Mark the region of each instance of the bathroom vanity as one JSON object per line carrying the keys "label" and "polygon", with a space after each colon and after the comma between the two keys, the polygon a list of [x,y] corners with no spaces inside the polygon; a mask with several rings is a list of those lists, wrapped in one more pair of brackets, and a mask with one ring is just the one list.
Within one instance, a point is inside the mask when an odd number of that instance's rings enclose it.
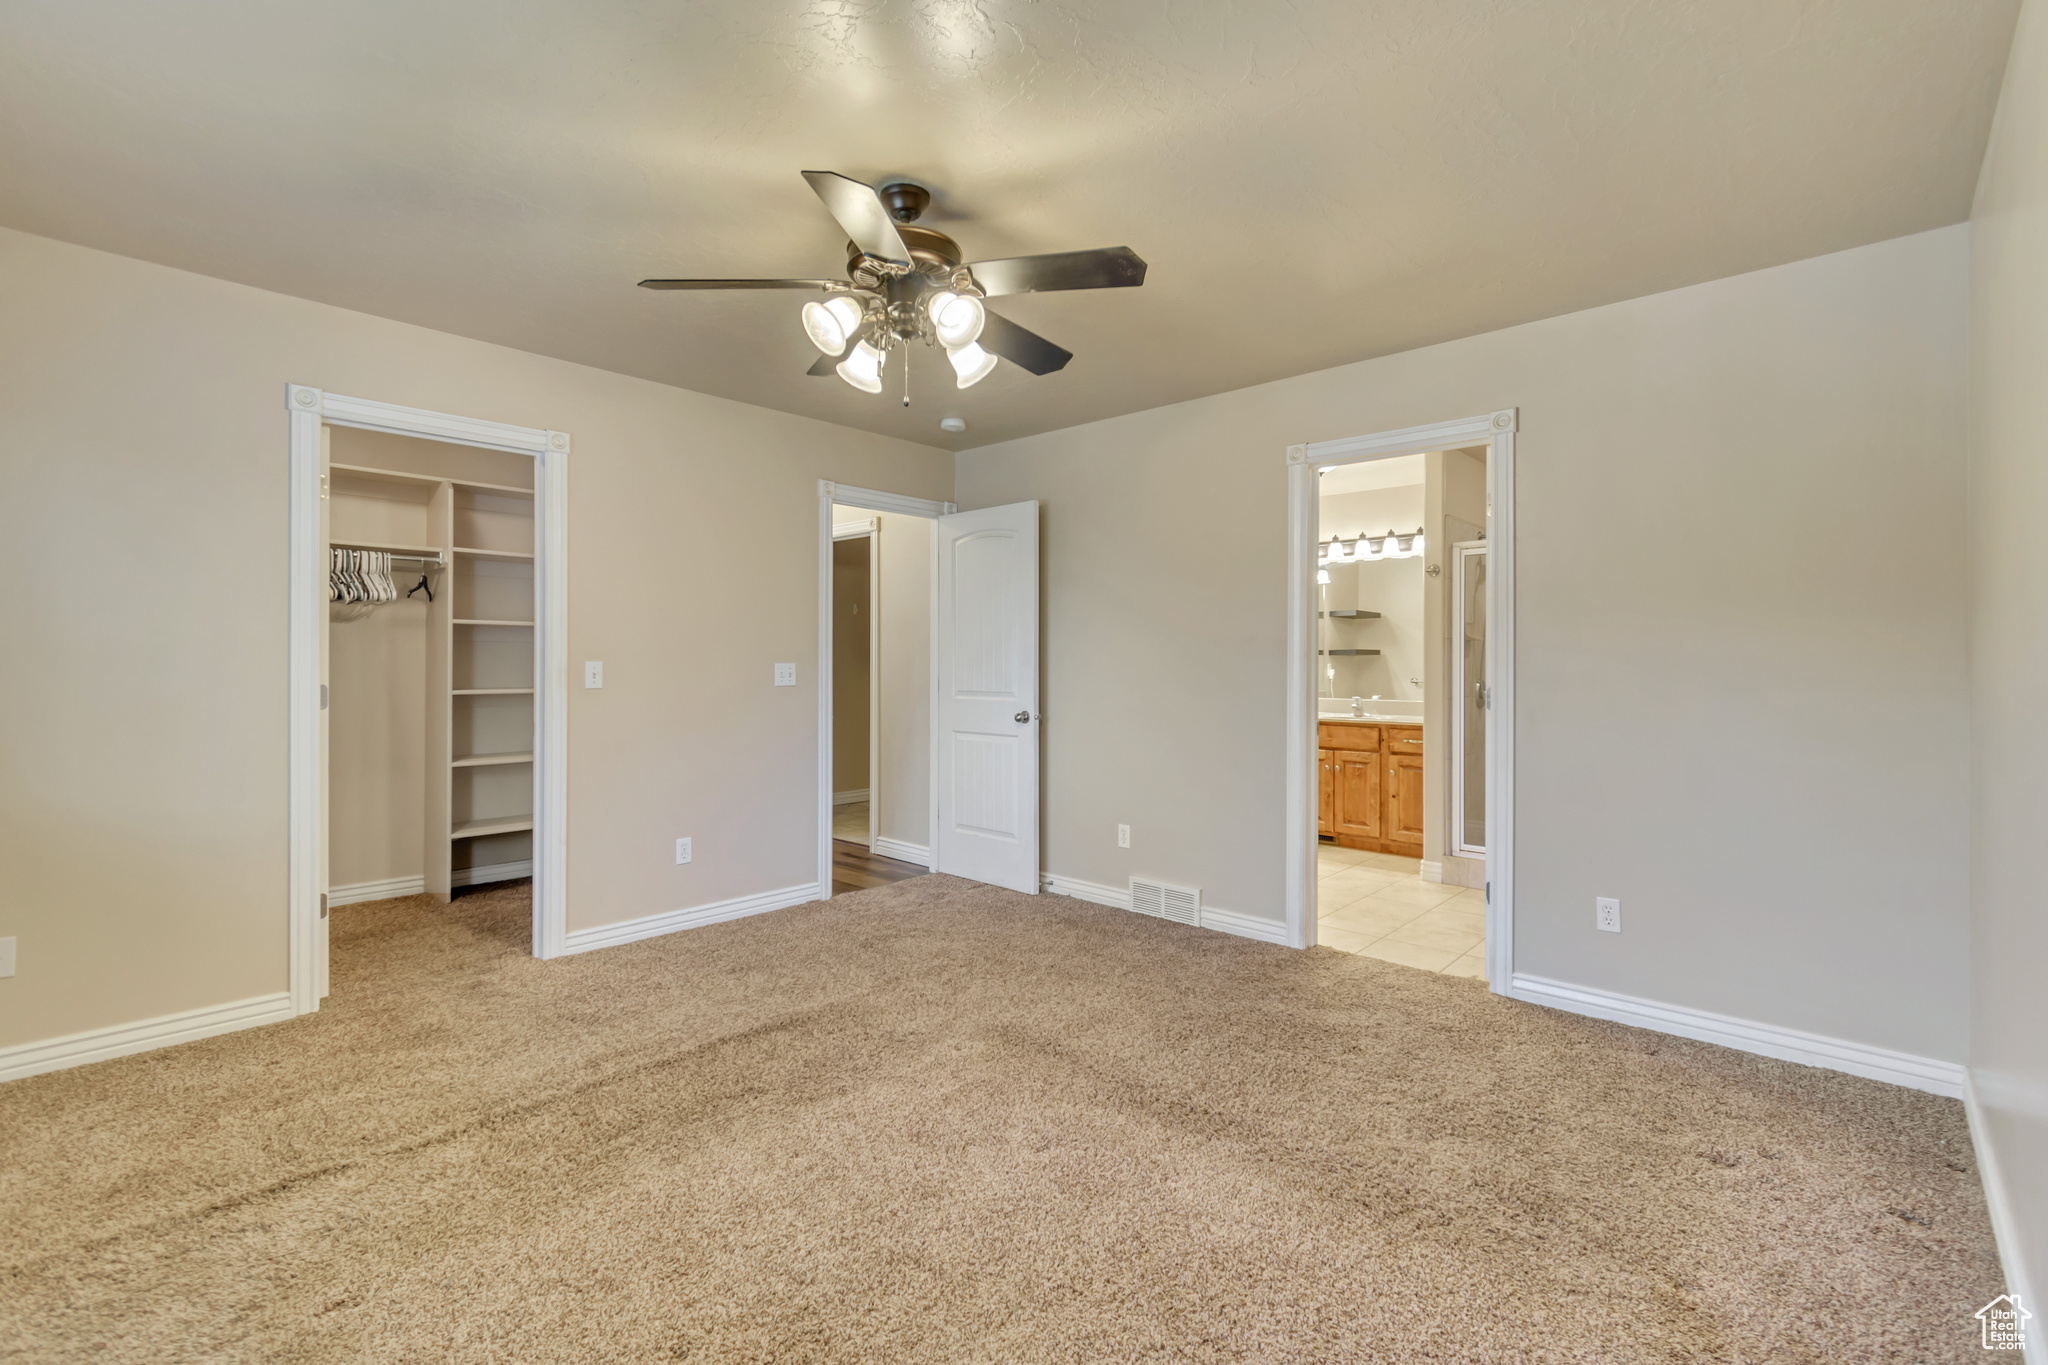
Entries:
{"label": "bathroom vanity", "polygon": [[1321,836],[1339,846],[1421,858],[1423,848],[1423,743],[1420,723],[1390,723],[1384,720],[1322,717],[1319,722],[1319,828]]}

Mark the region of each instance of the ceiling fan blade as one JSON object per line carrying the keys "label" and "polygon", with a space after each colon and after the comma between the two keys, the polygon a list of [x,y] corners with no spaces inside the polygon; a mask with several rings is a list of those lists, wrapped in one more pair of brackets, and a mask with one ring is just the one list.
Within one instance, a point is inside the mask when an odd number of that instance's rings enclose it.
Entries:
{"label": "ceiling fan blade", "polygon": [[910,255],[887,209],[871,186],[833,172],[803,171],[802,175],[821,199],[831,214],[859,250],[907,268],[910,262]]}
{"label": "ceiling fan blade", "polygon": [[1062,369],[1072,357],[1072,353],[1038,335],[990,311],[986,311],[984,325],[978,340],[982,348],[1015,364],[1035,375],[1042,375]]}
{"label": "ceiling fan blade", "polygon": [[970,267],[976,282],[988,297],[1033,292],[1140,286],[1144,281],[1148,265],[1128,247],[1108,248],[1010,258],[972,263]]}
{"label": "ceiling fan blade", "polygon": [[639,282],[639,287],[655,290],[754,290],[777,289],[824,289],[834,287],[844,287],[846,281],[813,279],[647,279]]}

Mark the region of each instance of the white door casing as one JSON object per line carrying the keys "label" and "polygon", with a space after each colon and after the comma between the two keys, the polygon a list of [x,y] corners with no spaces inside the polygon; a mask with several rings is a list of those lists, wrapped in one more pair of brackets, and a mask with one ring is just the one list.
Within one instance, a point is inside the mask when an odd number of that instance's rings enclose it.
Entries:
{"label": "white door casing", "polygon": [[1038,711],[1039,505],[1036,500],[944,516],[938,521],[937,714],[938,818],[934,832],[936,870],[1030,894],[1039,891],[1039,715]]}

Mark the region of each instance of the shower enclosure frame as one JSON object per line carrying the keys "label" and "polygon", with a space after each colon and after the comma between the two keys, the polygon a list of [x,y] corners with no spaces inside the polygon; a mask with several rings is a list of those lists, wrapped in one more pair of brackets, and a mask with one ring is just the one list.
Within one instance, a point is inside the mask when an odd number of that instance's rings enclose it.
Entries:
{"label": "shower enclosure frame", "polygon": [[1315,615],[1320,470],[1331,466],[1451,449],[1487,445],[1488,563],[1486,666],[1489,707],[1486,726],[1486,959],[1489,988],[1509,995],[1513,976],[1513,731],[1514,453],[1519,411],[1510,408],[1471,418],[1343,439],[1291,446],[1286,451],[1289,502],[1287,716],[1285,811],[1286,851],[1284,902],[1286,943],[1303,949],[1315,943],[1317,872],[1316,814],[1318,795]]}

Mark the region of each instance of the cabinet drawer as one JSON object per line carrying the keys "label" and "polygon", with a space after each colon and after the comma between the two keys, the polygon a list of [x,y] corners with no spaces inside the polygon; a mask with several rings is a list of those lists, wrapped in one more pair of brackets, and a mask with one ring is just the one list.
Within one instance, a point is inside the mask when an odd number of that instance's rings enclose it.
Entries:
{"label": "cabinet drawer", "polygon": [[1378,752],[1381,747],[1381,732],[1379,726],[1342,723],[1325,723],[1319,725],[1320,747],[1336,750]]}
{"label": "cabinet drawer", "polygon": [[1419,726],[1386,727],[1385,734],[1385,748],[1390,753],[1409,753],[1420,754],[1423,750],[1423,733]]}

